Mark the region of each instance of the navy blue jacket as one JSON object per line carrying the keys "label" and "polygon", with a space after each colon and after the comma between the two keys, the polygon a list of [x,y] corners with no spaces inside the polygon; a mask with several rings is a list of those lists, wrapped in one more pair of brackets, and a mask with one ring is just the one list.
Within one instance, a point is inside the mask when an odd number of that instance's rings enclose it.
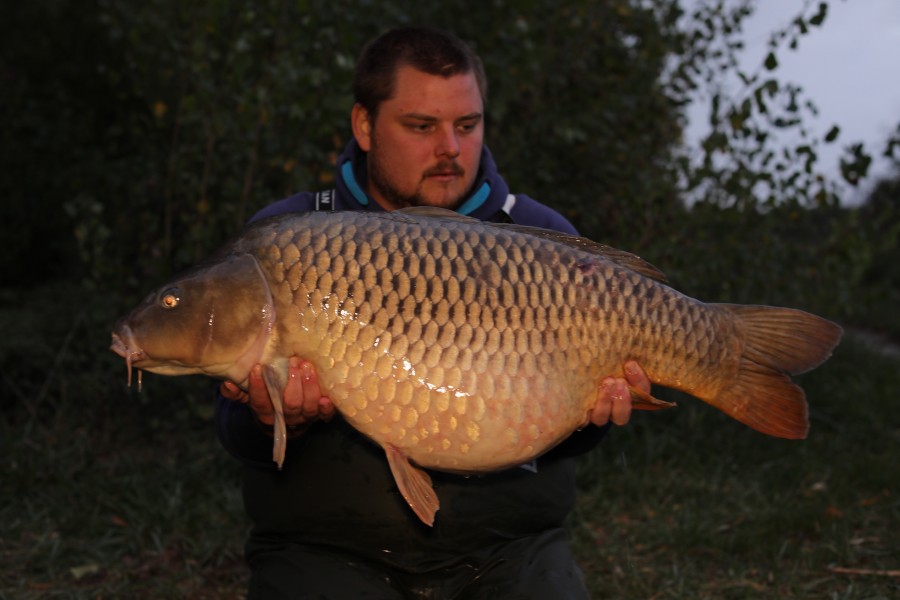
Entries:
{"label": "navy blue jacket", "polygon": [[[499,473],[470,477],[431,473],[441,504],[433,530],[421,524],[399,495],[381,449],[350,427],[339,416],[329,423],[317,423],[303,436],[289,443],[283,471],[278,472],[271,459],[272,439],[255,422],[247,406],[218,397],[216,409],[217,432],[224,447],[244,463],[244,500],[254,525],[248,549],[287,542],[336,547],[410,569],[443,556],[457,556],[475,545],[516,538],[561,526],[575,499],[575,456],[595,446],[607,429],[588,426],[533,463]],[[560,214],[523,194],[511,194],[486,147],[472,194],[457,211],[486,221],[506,221],[576,234],[574,227]],[[288,212],[335,209],[340,210],[384,210],[365,193],[366,169],[365,155],[353,141],[339,157],[335,189],[329,193],[302,192],[265,207],[252,220]]]}
{"label": "navy blue jacket", "polygon": [[[485,146],[482,153],[480,169],[470,196],[456,212],[486,221],[501,220],[503,212],[514,222],[573,234],[577,233],[574,227],[559,213],[523,194],[511,194],[506,183],[497,171],[497,167],[489,151]],[[338,160],[334,201],[336,210],[366,210],[383,211],[381,207],[363,191],[367,175],[365,155],[354,140],[346,148]],[[287,212],[303,212],[316,210],[316,193],[302,192],[264,207],[250,221]]]}

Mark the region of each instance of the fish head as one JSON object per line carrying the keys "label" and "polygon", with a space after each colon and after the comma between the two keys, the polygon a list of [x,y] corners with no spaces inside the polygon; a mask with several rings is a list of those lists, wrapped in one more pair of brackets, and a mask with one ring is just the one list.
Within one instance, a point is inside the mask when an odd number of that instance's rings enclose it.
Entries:
{"label": "fish head", "polygon": [[196,267],[153,291],[136,307],[117,322],[113,329],[111,350],[126,360],[130,379],[132,367],[163,375],[203,374],[240,383],[245,382],[253,365],[260,362],[273,329],[275,315],[271,292],[267,280],[255,258],[248,254],[233,255]]}

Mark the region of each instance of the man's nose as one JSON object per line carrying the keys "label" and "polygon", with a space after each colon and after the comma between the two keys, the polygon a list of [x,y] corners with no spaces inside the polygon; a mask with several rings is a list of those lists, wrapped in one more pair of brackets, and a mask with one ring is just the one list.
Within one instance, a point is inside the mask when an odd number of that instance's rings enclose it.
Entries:
{"label": "man's nose", "polygon": [[438,156],[457,157],[460,153],[460,145],[455,127],[450,126],[439,129],[437,144],[435,149]]}

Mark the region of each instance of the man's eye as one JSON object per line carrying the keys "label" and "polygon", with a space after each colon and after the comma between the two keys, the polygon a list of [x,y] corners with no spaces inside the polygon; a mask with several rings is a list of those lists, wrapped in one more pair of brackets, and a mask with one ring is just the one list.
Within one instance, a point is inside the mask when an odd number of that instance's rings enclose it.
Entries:
{"label": "man's eye", "polygon": [[478,125],[477,121],[472,122],[468,122],[460,123],[458,126],[459,131],[466,133],[470,133],[476,130]]}

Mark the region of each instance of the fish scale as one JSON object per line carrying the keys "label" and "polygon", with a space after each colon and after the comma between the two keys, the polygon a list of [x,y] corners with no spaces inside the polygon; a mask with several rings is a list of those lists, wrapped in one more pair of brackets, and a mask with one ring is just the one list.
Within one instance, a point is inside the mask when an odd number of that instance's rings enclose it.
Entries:
{"label": "fish scale", "polygon": [[[826,359],[842,334],[839,326],[805,312],[786,308],[702,303],[667,286],[658,270],[633,255],[570,235],[516,225],[484,223],[437,209],[415,209],[390,213],[315,213],[277,217],[254,225],[207,262],[162,287],[115,326],[112,347],[129,365],[164,374],[204,373],[246,386],[250,367],[259,362],[276,412],[273,458],[281,465],[286,439],[281,403],[290,355],[304,358],[315,366],[321,388],[349,423],[382,447],[402,495],[422,520],[430,525],[439,504],[424,468],[467,473],[494,471],[530,461],[587,423],[601,383],[606,376],[622,377],[624,362],[636,359],[652,382],[686,391],[763,433],[788,438],[804,437],[808,428],[805,395],[787,376],[813,368]],[[666,405],[635,390],[636,407]]]}
{"label": "fish scale", "polygon": [[[325,387],[339,391],[333,395],[338,408],[353,425],[372,438],[391,430],[391,443],[419,465],[469,472],[483,468],[502,468],[521,463],[538,447],[550,447],[583,423],[596,398],[596,381],[604,374],[620,371],[621,359],[603,361],[599,351],[619,342],[615,327],[598,327],[602,297],[613,303],[612,313],[629,315],[637,312],[642,281],[652,287],[655,283],[610,264],[586,277],[572,266],[584,258],[576,248],[563,253],[549,241],[519,235],[514,231],[484,229],[485,235],[467,235],[469,222],[449,222],[437,236],[424,237],[421,225],[403,220],[366,220],[363,226],[346,220],[310,236],[306,228],[280,234],[281,253],[258,252],[264,272],[291,272],[283,257],[296,256],[308,266],[284,280],[285,290],[277,294],[284,306],[309,308],[300,314],[300,328],[317,330],[316,321],[326,314],[330,320],[326,335],[278,351],[303,356],[315,364]],[[495,441],[514,437],[510,432],[524,427],[529,444],[513,450]],[[396,399],[398,382],[415,387],[415,401],[407,405]],[[413,241],[402,263],[389,260],[398,253],[401,239]],[[618,281],[615,294],[603,295],[607,280]],[[460,327],[450,316],[467,314],[466,327]],[[458,427],[458,416],[476,419],[467,427]],[[484,424],[486,397],[491,402],[490,421]],[[340,268],[332,268],[333,257],[344,259]],[[453,409],[443,398],[456,393]],[[560,372],[580,375],[560,381]],[[531,400],[523,411],[520,396]],[[310,299],[321,299],[322,306],[312,306]],[[471,341],[473,330],[485,334]],[[469,290],[465,302],[459,289]],[[537,277],[528,264],[537,265]]]}
{"label": "fish scale", "polygon": [[[286,350],[311,360],[318,368],[324,387],[337,389],[336,404],[350,422],[372,438],[390,428],[393,442],[419,464],[469,472],[491,459],[493,469],[520,463],[537,446],[553,445],[576,425],[581,424],[593,400],[594,386],[570,386],[570,390],[554,390],[540,383],[573,361],[595,363],[593,353],[571,351],[566,341],[570,336],[541,335],[535,327],[546,320],[534,313],[550,309],[550,322],[565,320],[571,315],[555,313],[557,305],[575,298],[527,287],[526,282],[535,279],[524,260],[533,261],[536,253],[545,252],[550,243],[537,239],[537,248],[519,243],[514,235],[490,237],[467,235],[466,223],[444,229],[440,237],[423,238],[419,224],[388,220],[376,229],[351,224],[324,228],[315,236],[304,229],[279,234],[280,254],[261,250],[257,255],[264,272],[291,272],[276,293],[284,306],[309,308],[300,315],[300,327],[317,330],[316,321],[326,314],[331,322],[326,334]],[[543,417],[555,425],[526,428],[534,443],[511,455],[492,440],[516,437],[509,432]],[[503,410],[517,394],[534,397],[533,410]],[[415,401],[405,404],[397,395],[397,381],[416,388]],[[582,395],[580,403],[541,402],[552,392],[552,396]],[[402,262],[389,257],[398,255],[401,239],[413,241]],[[295,256],[309,267],[293,273],[285,257]],[[488,414],[484,397],[492,398],[490,427],[478,423]],[[458,418],[468,416],[477,421],[461,428]],[[571,323],[576,330],[584,326],[581,313]],[[339,268],[332,268],[332,256],[343,259]],[[528,377],[520,376],[519,366],[527,365]],[[446,401],[448,393],[455,394],[455,403]],[[360,340],[360,329],[370,333]]]}

